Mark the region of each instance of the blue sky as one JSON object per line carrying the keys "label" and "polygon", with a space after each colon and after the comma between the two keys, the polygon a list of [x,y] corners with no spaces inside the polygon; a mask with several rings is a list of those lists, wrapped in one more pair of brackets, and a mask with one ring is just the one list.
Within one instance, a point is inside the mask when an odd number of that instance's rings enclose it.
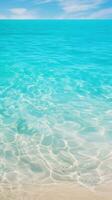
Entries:
{"label": "blue sky", "polygon": [[112,0],[0,0],[0,19],[112,19]]}

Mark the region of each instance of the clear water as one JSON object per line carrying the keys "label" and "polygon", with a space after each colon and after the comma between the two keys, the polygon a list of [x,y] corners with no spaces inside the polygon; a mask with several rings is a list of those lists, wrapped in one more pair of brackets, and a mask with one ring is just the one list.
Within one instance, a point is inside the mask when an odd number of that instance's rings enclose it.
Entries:
{"label": "clear water", "polygon": [[90,187],[112,180],[112,21],[17,21],[10,21],[0,21],[0,184],[30,184],[60,182],[65,182],[65,181],[78,183]]}

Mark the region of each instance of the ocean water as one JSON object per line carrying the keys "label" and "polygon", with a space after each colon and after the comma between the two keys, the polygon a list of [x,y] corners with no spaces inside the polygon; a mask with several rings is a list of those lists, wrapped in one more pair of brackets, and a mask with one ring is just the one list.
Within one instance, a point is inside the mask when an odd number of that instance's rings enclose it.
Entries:
{"label": "ocean water", "polygon": [[89,187],[94,187],[102,183],[106,183],[112,181],[112,21],[107,20],[103,21],[90,20],[82,21],[70,21],[64,20],[56,21],[23,21],[15,21],[1,20],[0,23],[0,186],[6,184],[15,184],[19,185],[24,184],[41,184],[46,183],[69,182],[77,183]]}

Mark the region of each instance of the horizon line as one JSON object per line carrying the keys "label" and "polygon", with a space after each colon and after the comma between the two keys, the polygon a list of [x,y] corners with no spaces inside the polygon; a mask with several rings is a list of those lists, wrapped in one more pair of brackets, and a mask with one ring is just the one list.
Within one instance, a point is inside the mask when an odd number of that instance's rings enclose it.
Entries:
{"label": "horizon line", "polygon": [[0,21],[8,21],[6,20],[12,21],[16,20],[21,21],[28,21],[26,20],[35,21],[41,21],[39,20],[43,21],[47,20],[45,21],[49,20],[52,21],[56,20],[59,21],[63,21],[67,20],[68,21],[73,20],[74,21],[78,21],[89,20],[87,21],[92,20],[98,21],[103,20],[112,20],[112,18],[98,18],[100,19],[96,18],[97,19],[93,18],[89,19],[90,18],[83,18],[85,19],[81,18],[83,19],[77,18],[73,18],[67,19],[69,18],[61,19],[57,18],[53,19],[50,18],[46,19],[47,18],[40,19],[42,18],[38,19],[39,18],[35,19],[37,18],[33,19],[28,18],[30,19],[18,19],[14,18],[16,19],[0,19]]}

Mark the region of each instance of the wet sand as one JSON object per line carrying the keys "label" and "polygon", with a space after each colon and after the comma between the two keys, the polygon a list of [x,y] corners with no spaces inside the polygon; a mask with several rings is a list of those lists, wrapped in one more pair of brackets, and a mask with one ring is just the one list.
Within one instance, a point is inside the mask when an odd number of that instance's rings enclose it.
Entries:
{"label": "wet sand", "polygon": [[32,186],[28,185],[23,187],[17,188],[16,186],[12,188],[11,188],[4,186],[0,192],[0,200],[112,200],[112,184],[97,187],[94,191],[90,190],[80,186],[73,184],[51,184],[49,185],[38,185]]}

